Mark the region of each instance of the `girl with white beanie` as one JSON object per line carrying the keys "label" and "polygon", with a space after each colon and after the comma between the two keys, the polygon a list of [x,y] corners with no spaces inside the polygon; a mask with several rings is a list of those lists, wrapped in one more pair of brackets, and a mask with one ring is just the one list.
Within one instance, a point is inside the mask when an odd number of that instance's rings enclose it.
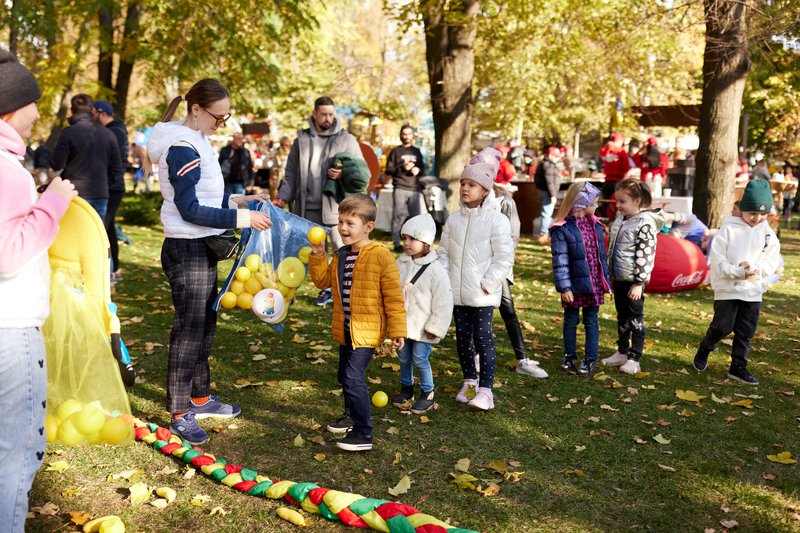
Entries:
{"label": "girl with white beanie", "polygon": [[400,363],[401,390],[391,403],[398,407],[405,407],[414,398],[413,369],[417,370],[420,381],[420,394],[410,409],[413,414],[422,414],[435,407],[433,374],[429,360],[433,344],[438,344],[446,334],[451,321],[453,309],[453,297],[447,272],[437,261],[437,253],[431,250],[436,232],[436,226],[432,216],[426,213],[409,219],[401,228],[404,252],[397,261],[403,287],[407,320],[407,336],[405,345],[398,352]]}
{"label": "girl with white beanie", "polygon": [[[514,248],[509,220],[501,212],[499,199],[493,193],[493,185],[502,156],[496,149],[486,148],[472,158],[462,173],[460,184],[461,209],[450,216],[444,227],[438,252],[440,263],[447,268],[453,293],[457,347],[465,383],[456,397],[456,402],[467,403],[469,408],[484,411],[494,408],[493,385],[496,356],[492,327],[493,310],[500,306],[503,280],[509,275],[514,261]],[[475,361],[476,349],[479,357],[480,379]]]}

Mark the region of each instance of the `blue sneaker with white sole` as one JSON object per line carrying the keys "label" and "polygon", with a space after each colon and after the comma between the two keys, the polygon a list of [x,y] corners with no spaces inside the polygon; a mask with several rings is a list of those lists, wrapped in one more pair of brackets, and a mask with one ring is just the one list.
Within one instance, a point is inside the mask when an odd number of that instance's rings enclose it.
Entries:
{"label": "blue sneaker with white sole", "polygon": [[208,434],[197,424],[194,412],[188,412],[182,417],[172,420],[170,427],[170,431],[174,434],[178,435],[180,438],[193,445],[198,446],[208,441]]}
{"label": "blue sneaker with white sole", "polygon": [[240,407],[219,401],[216,395],[211,395],[209,400],[205,403],[201,405],[197,405],[192,401],[190,401],[191,410],[194,414],[196,419],[214,418],[229,419],[238,416],[241,412]]}

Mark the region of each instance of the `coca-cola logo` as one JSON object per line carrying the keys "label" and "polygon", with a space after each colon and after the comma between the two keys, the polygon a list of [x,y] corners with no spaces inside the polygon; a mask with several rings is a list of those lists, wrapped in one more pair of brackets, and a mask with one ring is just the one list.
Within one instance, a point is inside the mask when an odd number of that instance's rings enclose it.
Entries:
{"label": "coca-cola logo", "polygon": [[698,285],[703,281],[704,274],[707,272],[703,270],[699,270],[687,275],[682,274],[678,273],[670,285],[674,288],[683,287]]}

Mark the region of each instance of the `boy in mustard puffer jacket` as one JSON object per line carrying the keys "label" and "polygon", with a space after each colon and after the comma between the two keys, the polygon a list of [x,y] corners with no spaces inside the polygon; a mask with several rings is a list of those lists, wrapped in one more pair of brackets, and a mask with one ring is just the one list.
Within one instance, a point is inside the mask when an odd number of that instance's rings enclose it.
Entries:
{"label": "boy in mustard puffer jacket", "polygon": [[337,447],[349,451],[364,451],[372,449],[372,427],[370,421],[370,401],[366,380],[366,370],[376,349],[383,341],[387,333],[395,349],[402,349],[406,335],[406,315],[401,282],[397,265],[391,252],[383,244],[369,241],[369,236],[375,225],[376,205],[368,195],[355,194],[340,202],[338,229],[344,245],[335,252],[332,263],[328,263],[323,244],[313,245],[309,260],[309,272],[318,289],[332,288],[334,304],[332,326],[333,336],[339,344],[338,382],[342,385],[345,408],[343,415],[326,426],[329,432],[348,434],[337,443]]}

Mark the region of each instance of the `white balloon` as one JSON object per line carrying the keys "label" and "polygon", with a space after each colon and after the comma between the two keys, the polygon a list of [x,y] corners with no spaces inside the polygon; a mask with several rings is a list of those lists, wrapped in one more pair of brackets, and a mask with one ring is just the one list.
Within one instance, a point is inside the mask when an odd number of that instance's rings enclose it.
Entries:
{"label": "white balloon", "polygon": [[283,314],[285,305],[284,296],[276,289],[267,288],[259,292],[253,297],[252,310],[261,320],[267,323],[274,323],[279,321]]}

